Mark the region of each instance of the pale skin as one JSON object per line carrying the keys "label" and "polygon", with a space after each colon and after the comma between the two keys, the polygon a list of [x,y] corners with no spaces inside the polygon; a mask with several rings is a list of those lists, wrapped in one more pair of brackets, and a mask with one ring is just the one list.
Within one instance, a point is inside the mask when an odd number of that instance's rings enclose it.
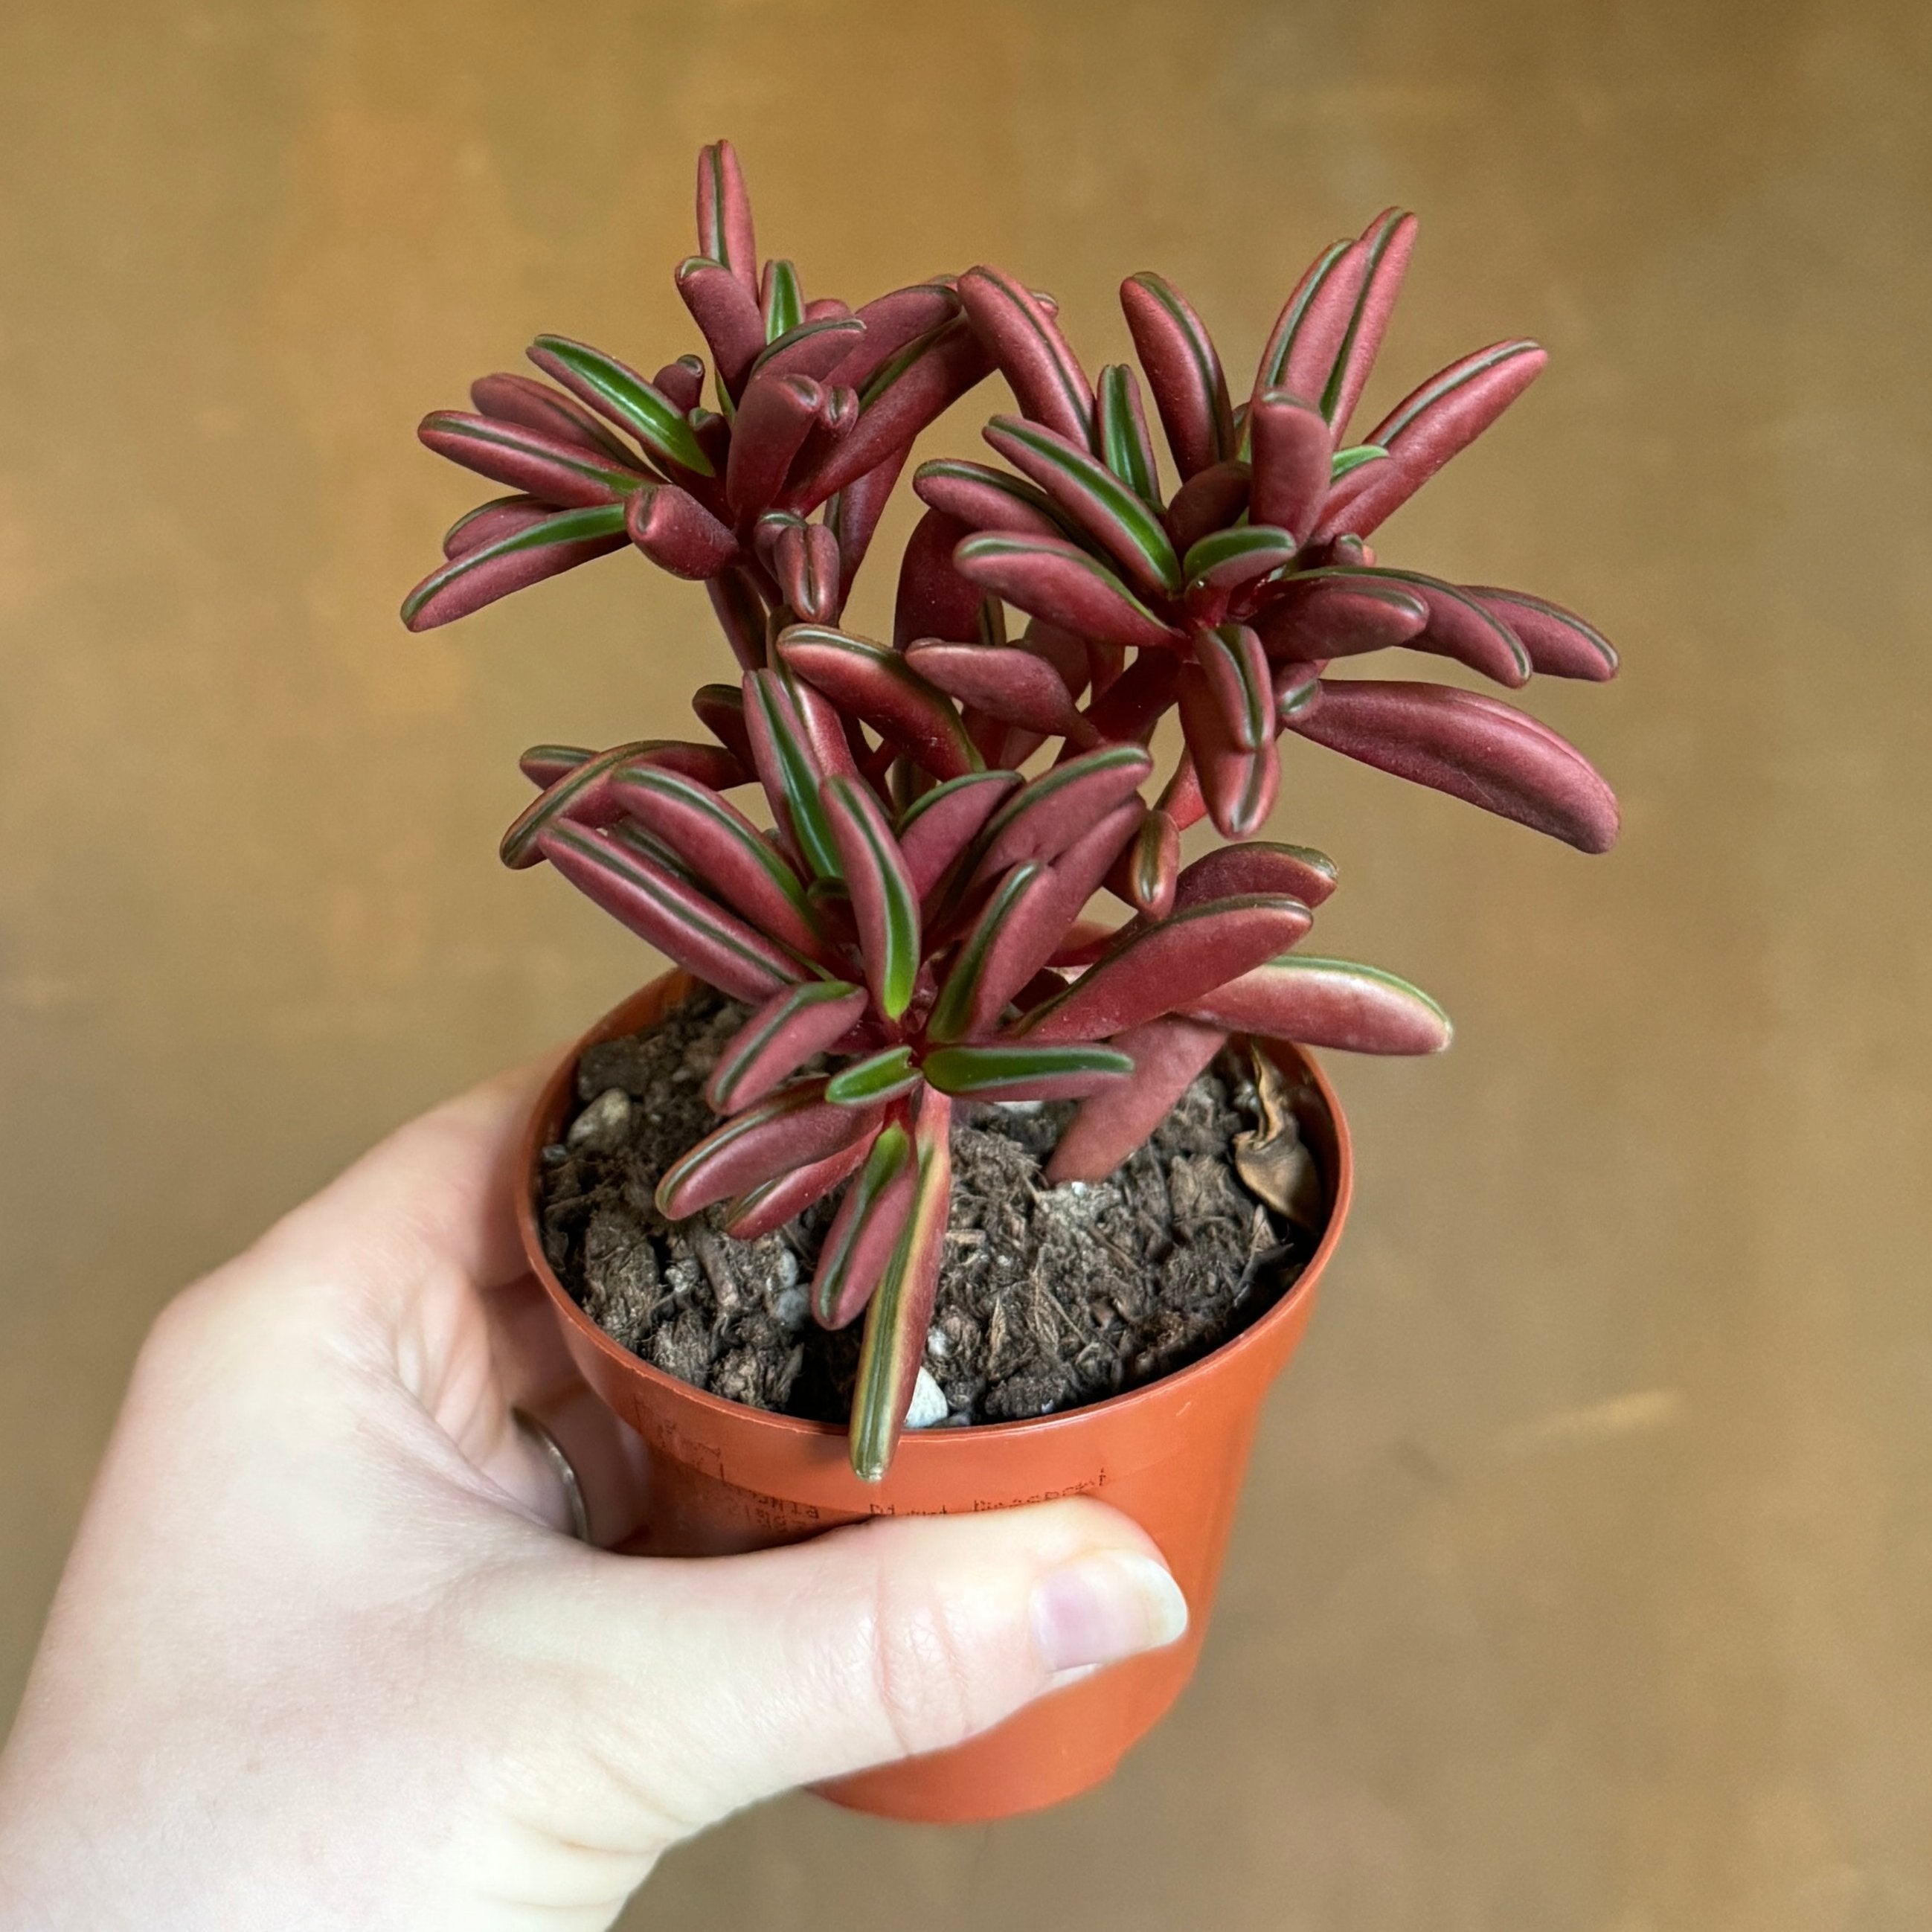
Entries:
{"label": "pale skin", "polygon": [[[0,1766],[0,1924],[9,1932],[166,1932],[274,1926],[280,1932],[584,1932],[608,1925],[665,1849],[739,1808],[794,1786],[960,1741],[1073,1677],[1179,1636],[1185,1606],[1145,1535],[1101,1504],[1071,1501],[986,1516],[880,1521],[781,1551],[697,1562],[622,1558],[572,1540],[561,1475],[510,1412],[557,1384],[556,1339],[523,1267],[508,1214],[513,1136],[533,1088],[527,1072],[492,1082],[406,1127],[164,1312],[142,1350]],[[620,1528],[608,1468],[634,1449],[586,1398],[554,1425],[582,1472],[599,1534]]]}

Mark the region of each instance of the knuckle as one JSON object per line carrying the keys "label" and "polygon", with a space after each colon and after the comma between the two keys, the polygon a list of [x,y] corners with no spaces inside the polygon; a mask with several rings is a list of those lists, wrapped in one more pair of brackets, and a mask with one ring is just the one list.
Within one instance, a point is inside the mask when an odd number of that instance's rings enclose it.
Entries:
{"label": "knuckle", "polygon": [[909,1756],[959,1743],[982,1726],[984,1702],[973,1647],[944,1594],[927,1580],[882,1564],[875,1580],[871,1610],[874,1688],[882,1716],[898,1750]]}

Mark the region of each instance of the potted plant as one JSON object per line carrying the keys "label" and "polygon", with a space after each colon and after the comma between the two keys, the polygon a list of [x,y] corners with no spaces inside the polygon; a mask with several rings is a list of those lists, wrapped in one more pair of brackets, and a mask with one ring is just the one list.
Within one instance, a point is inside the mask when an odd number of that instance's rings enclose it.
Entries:
{"label": "potted plant", "polygon": [[[503,838],[508,865],[548,863],[678,965],[604,1019],[556,1071],[530,1124],[524,1238],[586,1379],[653,1452],[644,1550],[687,1555],[762,1546],[874,1513],[971,1510],[1094,1492],[1138,1517],[1160,1543],[1195,1612],[1186,1641],[1066,1690],[962,1749],[844,1781],[831,1796],[893,1816],[964,1820],[1035,1808],[1097,1782],[1179,1691],[1200,1642],[1261,1397],[1298,1341],[1348,1208],[1352,1168],[1342,1113],[1306,1048],[1415,1054],[1448,1043],[1441,1009],[1390,974],[1298,950],[1335,877],[1319,852],[1256,838],[1276,798],[1279,739],[1304,737],[1599,852],[1616,836],[1616,801],[1580,753],[1519,710],[1454,686],[1330,676],[1339,660],[1397,646],[1442,654],[1508,687],[1541,673],[1606,679],[1616,655],[1583,620],[1540,598],[1382,565],[1367,542],[1384,519],[1522,391],[1544,360],[1532,343],[1502,342],[1431,377],[1354,444],[1347,430],[1404,272],[1414,222],[1394,211],[1322,255],[1292,292],[1239,406],[1199,317],[1160,277],[1131,276],[1122,303],[1174,476],[1166,488],[1133,368],[1083,369],[1046,296],[984,266],[848,306],[806,296],[789,261],[758,262],[750,208],[731,147],[719,142],[698,164],[698,252],[676,274],[711,357],[680,356],[650,377],[568,338],[539,337],[530,356],[550,382],[500,374],[421,426],[429,446],[513,490],[460,520],[403,615],[418,630],[622,548],[705,586],[740,674],[694,695],[706,738],[532,748],[523,766],[539,791]],[[994,371],[1017,404],[985,430],[1010,469],[947,458],[915,472],[925,513],[903,554],[890,644],[842,627],[853,582],[916,436]],[[1162,776],[1149,744],[1174,710],[1184,749]],[[1226,842],[1184,865],[1180,834],[1205,818]]]}

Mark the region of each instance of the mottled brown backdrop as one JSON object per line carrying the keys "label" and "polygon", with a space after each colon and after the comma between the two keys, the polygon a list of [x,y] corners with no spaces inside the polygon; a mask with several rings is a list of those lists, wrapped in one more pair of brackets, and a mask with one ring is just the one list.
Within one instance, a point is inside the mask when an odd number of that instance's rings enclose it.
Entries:
{"label": "mottled brown backdrop", "polygon": [[1598,755],[1627,802],[1623,845],[1596,861],[1306,747],[1292,757],[1277,824],[1342,862],[1327,940],[1409,973],[1445,1000],[1461,1030],[1446,1061],[1340,1066],[1366,1170],[1358,1217],[1310,1344],[1268,1412],[1214,1638],[1191,1695],[1110,1788],[1052,1816],[954,1833],[891,1828],[793,1798],[676,1854],[627,1923],[689,1928],[1248,1928],[1280,1932],[1921,1932],[1932,1922],[1932,1185],[1928,1184],[1932,405],[1932,14],[1910,0],[1102,0],[514,4],[509,0],[14,0],[0,12],[0,1714],[10,1708],[133,1349],[158,1304],[410,1111],[578,1028],[651,969],[636,946],[550,878],[496,868],[523,744],[676,730],[682,692],[722,666],[699,592],[619,557],[420,640],[394,614],[471,488],[413,442],[414,421],[545,328],[589,336],[650,367],[694,344],[669,274],[688,246],[692,155],[721,131],[741,146],[765,236],[821,289],[861,292],[988,258],[1052,287],[1090,358],[1119,354],[1118,278],[1157,266],[1193,293],[1244,364],[1306,256],[1396,199],[1421,211],[1424,238],[1376,394],[1497,335],[1533,332],[1555,357],[1532,396],[1388,533],[1402,558],[1456,577],[1531,586],[1592,612],[1626,649],[1628,674],[1607,690],[1539,683],[1530,703]]}

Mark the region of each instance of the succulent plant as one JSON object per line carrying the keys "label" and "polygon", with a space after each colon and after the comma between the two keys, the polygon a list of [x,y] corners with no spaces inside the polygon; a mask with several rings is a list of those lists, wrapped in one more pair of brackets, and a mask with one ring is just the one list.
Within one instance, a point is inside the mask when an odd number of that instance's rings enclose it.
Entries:
{"label": "succulent plant", "polygon": [[[579,342],[540,337],[530,355],[558,386],[500,374],[474,386],[475,411],[425,418],[424,442],[519,492],[472,512],[445,538],[447,560],[404,604],[412,628],[436,626],[627,542],[676,575],[705,581],[741,672],[692,698],[707,738],[534,747],[522,761],[538,794],[503,837],[506,864],[550,866],[690,974],[752,1010],[711,1071],[705,1095],[722,1123],[662,1174],[657,1206],[671,1220],[716,1209],[728,1233],[754,1238],[843,1189],[823,1242],[811,1303],[822,1323],[866,1322],[850,1433],[853,1467],[876,1480],[888,1464],[920,1364],[944,1250],[956,1102],[1076,1101],[1046,1170],[1053,1183],[1104,1178],[1138,1147],[1233,1034],[1378,1053],[1426,1053],[1448,1043],[1447,1017],[1417,988],[1375,968],[1294,951],[1335,878],[1318,851],[1254,839],[1276,794],[1276,739],[1288,730],[1597,850],[1616,833],[1615,800],[1577,752],[1524,713],[1453,686],[1330,679],[1333,661],[1401,644],[1442,652],[1511,686],[1534,671],[1607,678],[1616,655],[1585,622],[1537,598],[1381,567],[1365,541],[1388,514],[1502,410],[1542,364],[1533,344],[1500,344],[1432,377],[1358,446],[1344,440],[1412,245],[1412,218],[1393,212],[1318,260],[1292,296],[1239,410],[1198,318],[1158,276],[1130,278],[1122,299],[1180,484],[1164,494],[1134,371],[1114,365],[1091,383],[1060,332],[1052,301],[989,268],[896,291],[860,308],[804,298],[791,263],[756,261],[750,208],[729,143],[700,155],[698,243],[676,280],[712,352],[714,410],[701,406],[705,364],[683,356],[650,380]],[[995,367],[1021,405],[986,431],[1015,472],[944,460],[916,473],[926,511],[902,557],[890,645],[839,627],[853,580],[916,435]],[[1187,750],[1153,807],[1144,802],[1154,725],[1178,706]],[[1263,1091],[1264,1124],[1237,1161],[1264,1193],[1276,1096]],[[1206,815],[1232,843],[1181,865],[1180,832]],[[1102,887],[1130,909],[1116,926],[1087,916]],[[765,829],[726,795],[750,787]],[[1029,620],[1009,642],[1006,606]]]}
{"label": "succulent plant", "polygon": [[539,335],[527,354],[556,386],[514,374],[490,374],[472,386],[472,412],[433,412],[418,430],[426,446],[518,493],[488,502],[458,520],[444,538],[445,563],[409,593],[402,616],[414,631],[443,625],[518,590],[631,544],[674,576],[703,581],[741,664],[764,664],[770,619],[836,621],[914,438],[992,368],[946,281],[902,287],[853,310],[836,298],[806,299],[794,264],[772,258],[758,268],[751,207],[730,143],[720,141],[700,154],[697,195],[699,252],[678,266],[676,284],[712,352],[714,411],[702,406],[706,364],[687,353],[649,379],[602,351],[562,335]]}
{"label": "succulent plant", "polygon": [[[1248,398],[1235,407],[1214,342],[1186,299],[1158,274],[1128,278],[1120,299],[1180,482],[1164,493],[1135,370],[1110,364],[1092,382],[1042,302],[998,268],[975,268],[956,283],[968,314],[1023,412],[994,417],[985,439],[1013,470],[948,458],[922,465],[914,485],[928,508],[909,547],[900,586],[898,638],[930,678],[967,702],[969,730],[997,760],[1014,762],[1055,736],[1073,747],[1146,740],[1161,716],[1178,706],[1187,749],[1131,868],[1139,904],[1159,906],[1173,888],[1178,830],[1206,814],[1226,837],[1251,836],[1275,802],[1277,736],[1286,730],[1513,818],[1592,852],[1607,848],[1618,830],[1615,797],[1579,752],[1515,708],[1448,685],[1330,679],[1330,663],[1399,645],[1440,653],[1511,688],[1537,672],[1600,680],[1615,673],[1616,653],[1586,621],[1537,596],[1382,566],[1366,542],[1384,519],[1499,415],[1544,367],[1544,352],[1526,340],[1494,344],[1430,377],[1354,446],[1347,430],[1392,309],[1414,240],[1414,218],[1390,209],[1358,238],[1325,250],[1296,286],[1267,342]],[[1005,642],[1000,608],[1010,605],[1032,620],[1017,649]]]}
{"label": "succulent plant", "polygon": [[[548,746],[527,754],[526,769],[545,787],[505,840],[511,863],[542,860],[686,970],[753,1009],[710,1072],[705,1097],[724,1122],[664,1173],[656,1204],[673,1221],[724,1202],[726,1232],[746,1239],[770,1231],[843,1184],[812,1288],[816,1318],[836,1328],[868,1311],[850,1434],[853,1466],[867,1478],[882,1474],[910,1397],[932,1309],[946,1220],[953,1101],[1078,1100],[1047,1170],[1051,1181],[1102,1178],[1133,1150],[1234,1030],[1379,1053],[1435,1051],[1449,1038],[1442,1011],[1412,986],[1366,968],[1293,955],[1333,877],[1319,854],[1257,843],[1210,853],[1180,872],[1173,908],[1112,931],[1081,916],[1148,814],[1138,794],[1153,760],[1139,746],[1106,746],[1032,776],[986,766],[952,703],[881,644],[817,626],[794,626],[776,640],[776,665],[743,674],[741,710],[709,709],[730,743],[638,742],[599,754]],[[851,742],[853,717],[880,720],[895,760],[928,782],[897,810]],[[755,779],[774,824],[767,834],[724,794]]]}

